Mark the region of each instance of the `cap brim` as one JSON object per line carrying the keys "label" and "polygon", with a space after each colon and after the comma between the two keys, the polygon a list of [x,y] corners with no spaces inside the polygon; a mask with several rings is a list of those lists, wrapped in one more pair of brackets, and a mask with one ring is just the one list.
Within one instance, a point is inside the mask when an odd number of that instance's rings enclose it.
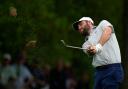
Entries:
{"label": "cap brim", "polygon": [[77,21],[72,24],[74,30],[78,30],[78,25],[80,21]]}

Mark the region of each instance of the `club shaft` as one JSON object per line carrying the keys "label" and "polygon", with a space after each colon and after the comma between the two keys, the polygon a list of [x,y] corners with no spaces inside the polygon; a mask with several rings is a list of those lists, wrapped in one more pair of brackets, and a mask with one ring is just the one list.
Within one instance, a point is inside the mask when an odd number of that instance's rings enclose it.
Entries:
{"label": "club shaft", "polygon": [[74,46],[66,45],[66,47],[77,49],[86,49],[84,48]]}
{"label": "club shaft", "polygon": [[82,50],[86,48],[84,48],[73,46],[67,45],[64,40],[61,40],[61,41],[64,45],[65,46],[69,48],[79,49],[83,49]]}

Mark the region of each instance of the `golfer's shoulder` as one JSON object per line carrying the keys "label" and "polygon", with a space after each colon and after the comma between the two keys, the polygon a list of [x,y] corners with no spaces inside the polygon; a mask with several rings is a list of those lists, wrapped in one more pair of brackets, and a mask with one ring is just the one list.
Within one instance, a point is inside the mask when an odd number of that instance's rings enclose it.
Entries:
{"label": "golfer's shoulder", "polygon": [[112,24],[110,22],[106,20],[101,20],[103,21],[100,21],[99,25],[110,24]]}
{"label": "golfer's shoulder", "polygon": [[107,26],[112,26],[112,25],[109,21],[105,20],[104,20],[100,21],[100,22],[98,26],[103,28]]}

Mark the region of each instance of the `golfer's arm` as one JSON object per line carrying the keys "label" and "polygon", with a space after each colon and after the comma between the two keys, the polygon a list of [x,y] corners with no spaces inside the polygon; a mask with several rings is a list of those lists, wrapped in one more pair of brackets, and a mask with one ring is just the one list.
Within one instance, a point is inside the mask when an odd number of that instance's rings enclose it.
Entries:
{"label": "golfer's arm", "polygon": [[112,31],[112,28],[110,26],[106,26],[108,27],[105,27],[100,39],[98,43],[99,43],[103,46],[109,39],[111,35]]}

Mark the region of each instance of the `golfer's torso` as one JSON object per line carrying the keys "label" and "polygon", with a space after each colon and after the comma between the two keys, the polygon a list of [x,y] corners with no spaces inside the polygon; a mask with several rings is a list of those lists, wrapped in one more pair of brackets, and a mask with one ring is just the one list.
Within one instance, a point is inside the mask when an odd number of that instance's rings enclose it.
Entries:
{"label": "golfer's torso", "polygon": [[[95,67],[105,65],[116,63],[121,63],[120,49],[115,35],[114,30],[113,32],[110,37],[110,38],[103,46],[103,50],[101,52],[94,55],[92,65]],[[99,24],[95,29],[91,35],[89,37],[88,41],[89,41],[95,45],[96,44],[97,44],[101,36],[103,31],[102,26],[102,24]],[[109,25],[107,26],[112,25],[107,23],[109,22],[100,22],[104,24],[106,23]]]}

